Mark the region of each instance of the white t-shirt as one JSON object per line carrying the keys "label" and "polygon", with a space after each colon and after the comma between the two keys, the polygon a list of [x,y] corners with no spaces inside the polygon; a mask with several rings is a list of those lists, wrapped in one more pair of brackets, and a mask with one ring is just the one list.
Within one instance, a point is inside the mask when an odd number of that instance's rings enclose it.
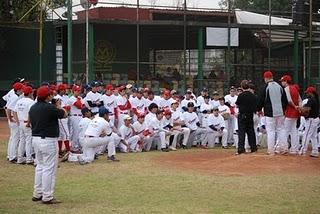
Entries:
{"label": "white t-shirt", "polygon": [[196,113],[194,112],[188,113],[190,112],[184,112],[181,117],[182,121],[184,121],[186,126],[192,130],[196,130],[198,128],[197,124],[199,121],[199,119]]}
{"label": "white t-shirt", "polygon": [[84,101],[83,100],[79,95],[78,98],[74,96],[72,96],[68,99],[67,104],[68,105],[70,106],[70,115],[73,116],[82,116],[81,109],[80,107],[80,109],[74,105],[75,102],[79,99],[80,99],[82,104],[84,104]]}
{"label": "white t-shirt", "polygon": [[104,133],[108,135],[112,133],[112,130],[111,132],[109,131],[113,129],[111,128],[109,123],[103,118],[98,116],[96,116],[89,124],[85,132],[85,135],[88,136],[98,137],[103,133]]}
{"label": "white t-shirt", "polygon": [[16,112],[18,117],[19,121],[27,121],[29,116],[28,116],[31,106],[35,103],[33,99],[26,97],[22,97],[24,98],[19,99],[16,104],[15,109],[14,111]]}
{"label": "white t-shirt", "polygon": [[[91,101],[93,103],[101,101],[101,94],[99,92],[95,92],[95,93],[91,91],[86,95],[85,100],[86,102]],[[99,111],[99,108],[97,107],[90,107],[88,103],[87,106],[91,111],[95,113]]]}
{"label": "white t-shirt", "polygon": [[79,138],[84,138],[86,130],[87,130],[89,123],[90,125],[91,119],[89,118],[85,117],[81,119],[78,125],[79,131]]}
{"label": "white t-shirt", "polygon": [[220,115],[216,116],[213,114],[211,114],[208,118],[207,123],[208,121],[208,129],[211,130],[213,129],[209,128],[209,126],[213,125],[217,130],[218,128],[218,130],[222,128],[222,127],[225,128],[225,122],[222,116]]}
{"label": "white t-shirt", "polygon": [[108,109],[113,115],[114,113],[115,108],[117,108],[116,96],[113,95],[113,94],[109,96],[109,95],[104,94],[104,95],[101,96],[101,100],[103,101],[104,105],[104,107]]}
{"label": "white t-shirt", "polygon": [[229,94],[225,96],[225,102],[231,103],[229,104],[234,107],[235,106],[237,105],[235,104],[237,100],[238,96],[236,95],[232,97],[230,94]]}
{"label": "white t-shirt", "polygon": [[126,140],[133,136],[133,129],[130,127],[128,127],[123,124],[120,128],[119,130],[121,137],[122,140]]}

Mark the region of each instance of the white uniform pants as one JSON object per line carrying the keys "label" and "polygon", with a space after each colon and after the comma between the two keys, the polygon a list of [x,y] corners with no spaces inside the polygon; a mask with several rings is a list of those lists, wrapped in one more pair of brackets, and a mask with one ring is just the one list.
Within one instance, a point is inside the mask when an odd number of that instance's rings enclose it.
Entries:
{"label": "white uniform pants", "polygon": [[296,125],[297,127],[297,118],[285,118],[284,125],[285,126],[286,142],[288,142],[288,138],[290,134],[291,144],[290,153],[295,154],[297,154],[299,151],[299,144],[298,135],[298,131]]}
{"label": "white uniform pants", "polygon": [[213,148],[215,144],[217,138],[222,137],[222,146],[227,146],[227,143],[228,131],[225,129],[224,128],[222,132],[208,130],[207,134],[208,138],[208,146],[209,148]]}
{"label": "white uniform pants", "polygon": [[59,125],[59,136],[58,140],[63,140],[61,141],[68,140],[70,139],[70,134],[68,124],[68,118],[58,119]]}
{"label": "white uniform pants", "polygon": [[[287,143],[285,137],[284,120],[284,116],[281,116],[277,117],[266,117],[266,127],[267,135],[268,149],[268,153],[272,153],[271,154],[275,152],[275,150],[279,151],[280,150],[285,150],[286,148]],[[276,141],[278,141],[279,142],[277,146]]]}
{"label": "white uniform pants", "polygon": [[190,130],[191,129],[185,127],[181,128],[181,130],[175,130],[174,133],[178,133],[174,135],[174,137],[172,145],[175,149],[176,147],[177,141],[179,137],[179,136],[183,135],[183,140],[182,144],[185,146],[186,146],[190,135]]}
{"label": "white uniform pants", "polygon": [[7,149],[8,157],[9,161],[14,160],[16,157],[17,159],[17,152],[19,140],[19,128],[17,124],[18,123],[13,122],[9,122],[10,134],[10,136],[8,144],[8,151]]}
{"label": "white uniform pants", "polygon": [[70,116],[69,119],[70,126],[71,132],[70,131],[71,135],[70,137],[71,139],[72,145],[71,145],[73,150],[77,150],[77,149],[81,148],[81,144],[79,140],[79,123],[82,117],[80,116]]}
{"label": "white uniform pants", "polygon": [[158,137],[158,140],[160,137],[160,145],[158,143],[158,150],[160,146],[161,149],[162,149],[167,147],[169,144],[169,143],[166,138],[166,135],[164,131],[160,131],[156,133],[155,132],[154,139],[155,141]]}
{"label": "white uniform pants", "polygon": [[303,137],[302,144],[301,152],[304,154],[307,152],[309,142],[311,141],[312,145],[312,154],[317,155],[319,154],[318,150],[317,135],[317,127],[319,122],[319,118],[308,118],[310,119],[306,119],[305,132]]}
{"label": "white uniform pants", "polygon": [[83,150],[83,158],[85,162],[92,162],[94,159],[97,147],[107,145],[108,151],[108,157],[110,157],[113,155],[115,155],[115,145],[114,140],[112,136],[107,136],[103,137],[85,137],[84,141]]}
{"label": "white uniform pants", "polygon": [[[129,138],[126,140],[129,145],[131,151],[136,151],[134,152],[140,151],[137,145],[138,142],[140,138],[138,135],[134,135],[136,136],[133,136]],[[127,151],[127,146],[122,143],[120,143],[119,147],[121,152],[127,152],[128,150]]]}
{"label": "white uniform pants", "polygon": [[56,173],[58,164],[58,147],[57,138],[49,138],[41,139],[41,137],[32,137],[32,141],[35,151],[37,161],[37,165],[35,171],[35,177],[33,197],[40,198],[42,195],[42,201],[48,201],[53,199],[54,190],[55,184]]}
{"label": "white uniform pants", "polygon": [[228,123],[227,128],[228,132],[227,143],[233,144],[234,142],[234,133],[235,127],[237,120],[235,116],[233,115],[232,114],[228,120]]}
{"label": "white uniform pants", "polygon": [[[19,131],[20,137],[18,149],[18,156],[17,163],[24,163],[22,162],[32,163],[33,161],[32,155],[33,151],[32,142],[32,132],[30,127],[26,127],[26,123],[24,121],[20,121]],[[26,154],[26,159],[24,156],[25,152]]]}
{"label": "white uniform pants", "polygon": [[152,143],[154,138],[153,136],[146,136],[148,137],[144,137],[143,141],[144,145],[143,146],[145,151],[150,151],[151,147],[152,147]]}

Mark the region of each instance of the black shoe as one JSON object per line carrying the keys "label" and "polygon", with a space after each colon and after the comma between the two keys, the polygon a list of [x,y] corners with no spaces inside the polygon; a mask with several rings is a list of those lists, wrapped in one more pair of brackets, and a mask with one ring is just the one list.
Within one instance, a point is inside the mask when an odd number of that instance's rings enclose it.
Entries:
{"label": "black shoe", "polygon": [[52,204],[58,204],[63,202],[56,200],[54,197],[52,200],[46,201],[42,201],[43,204],[49,204],[47,205]]}
{"label": "black shoe", "polygon": [[37,202],[42,200],[42,196],[38,198],[34,197],[32,197],[32,201]]}
{"label": "black shoe", "polygon": [[187,146],[182,144],[182,149],[188,149]]}
{"label": "black shoe", "polygon": [[228,149],[230,147],[226,146],[222,146],[223,149]]}
{"label": "black shoe", "polygon": [[118,162],[121,160],[116,159],[114,155],[110,156],[112,157],[107,157],[107,160],[110,161],[114,162]]}
{"label": "black shoe", "polygon": [[13,158],[15,159],[9,160],[10,163],[17,163],[17,158]]}
{"label": "black shoe", "polygon": [[169,152],[169,149],[167,148],[162,148],[161,150],[164,152]]}
{"label": "black shoe", "polygon": [[94,156],[95,161],[96,160],[98,159],[98,155],[96,153]]}

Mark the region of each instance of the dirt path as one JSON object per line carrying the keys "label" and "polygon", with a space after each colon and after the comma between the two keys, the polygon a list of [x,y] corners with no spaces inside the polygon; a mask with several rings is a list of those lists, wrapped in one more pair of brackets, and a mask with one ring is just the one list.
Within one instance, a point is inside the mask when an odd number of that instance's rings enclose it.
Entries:
{"label": "dirt path", "polygon": [[156,160],[160,165],[167,167],[171,167],[179,169],[188,169],[210,174],[234,176],[253,175],[291,174],[312,175],[320,175],[320,159],[314,158],[307,156],[279,156],[281,155],[271,156],[266,155],[261,151],[256,154],[248,154],[237,156],[234,155],[234,150],[229,150],[214,149],[210,150],[194,150],[194,152],[186,152],[180,153],[178,152],[171,155],[158,157]]}

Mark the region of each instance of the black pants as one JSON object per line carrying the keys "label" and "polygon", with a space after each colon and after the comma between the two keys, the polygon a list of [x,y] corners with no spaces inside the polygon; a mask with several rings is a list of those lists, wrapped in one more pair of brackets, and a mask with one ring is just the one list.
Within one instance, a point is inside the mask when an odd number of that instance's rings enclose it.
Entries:
{"label": "black pants", "polygon": [[249,135],[248,136],[248,142],[250,146],[251,150],[251,152],[253,152],[257,151],[256,141],[255,130],[254,132],[253,121],[253,114],[239,114],[238,117],[238,136],[239,140],[238,145],[238,153],[244,153],[245,151],[245,134]]}

